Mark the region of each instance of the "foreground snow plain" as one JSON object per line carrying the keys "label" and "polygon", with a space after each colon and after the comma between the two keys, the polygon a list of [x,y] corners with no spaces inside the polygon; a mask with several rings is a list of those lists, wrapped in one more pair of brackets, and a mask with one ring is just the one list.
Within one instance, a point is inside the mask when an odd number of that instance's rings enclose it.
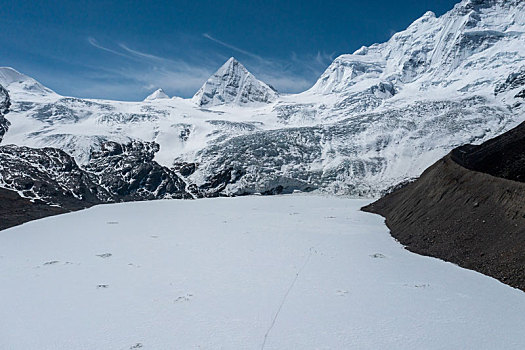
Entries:
{"label": "foreground snow plain", "polygon": [[439,260],[410,253],[390,237],[381,217],[358,211],[367,200],[301,195],[290,196],[226,198],[186,201],[156,201],[97,206],[84,211],[39,220],[0,232],[0,320],[0,349],[202,349],[441,349],[460,348],[483,349],[525,349],[525,294],[493,279]]}

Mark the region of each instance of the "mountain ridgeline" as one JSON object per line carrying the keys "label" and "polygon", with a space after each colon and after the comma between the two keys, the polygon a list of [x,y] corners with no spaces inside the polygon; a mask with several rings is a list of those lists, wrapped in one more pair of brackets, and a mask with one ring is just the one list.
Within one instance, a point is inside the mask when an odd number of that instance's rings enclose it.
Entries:
{"label": "mountain ridgeline", "polygon": [[[465,144],[479,144],[507,131],[525,120],[525,3],[521,1],[483,0],[463,0],[440,18],[429,11],[387,42],[369,46],[336,58],[310,89],[298,94],[280,94],[268,84],[259,80],[234,58],[230,58],[190,99],[170,98],[161,88],[139,103],[64,97],[12,68],[0,68],[0,109],[11,104],[9,118],[0,118],[0,135],[3,146],[2,187],[17,191],[22,197],[60,204],[64,193],[73,200],[100,202],[127,200],[289,193],[296,191],[315,191],[323,193],[375,197],[389,192],[399,184],[418,177],[426,168],[455,148]],[[75,169],[77,178],[71,179],[62,169]],[[14,171],[25,176],[14,176]]]}

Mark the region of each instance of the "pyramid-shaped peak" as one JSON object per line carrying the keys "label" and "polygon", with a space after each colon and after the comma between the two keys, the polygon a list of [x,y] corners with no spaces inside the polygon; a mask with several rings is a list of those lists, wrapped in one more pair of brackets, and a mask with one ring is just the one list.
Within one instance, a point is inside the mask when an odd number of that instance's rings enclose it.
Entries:
{"label": "pyramid-shaped peak", "polygon": [[144,101],[151,101],[161,99],[169,99],[170,97],[166,94],[162,88],[160,88],[158,89],[148,96],[146,97]]}
{"label": "pyramid-shaped peak", "polygon": [[232,56],[211,76],[194,96],[192,100],[200,106],[212,106],[226,104],[233,104],[242,105],[258,103],[268,103],[274,101],[278,95],[274,89],[265,83],[257,79],[238,61]]}

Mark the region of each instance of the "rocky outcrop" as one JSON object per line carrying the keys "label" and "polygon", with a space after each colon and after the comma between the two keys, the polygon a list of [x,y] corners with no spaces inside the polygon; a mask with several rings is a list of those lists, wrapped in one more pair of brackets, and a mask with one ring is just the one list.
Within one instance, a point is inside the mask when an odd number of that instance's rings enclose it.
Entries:
{"label": "rocky outcrop", "polygon": [[155,153],[159,151],[159,145],[153,142],[144,142],[134,141],[127,144],[121,144],[114,142],[107,142],[103,144],[101,150],[92,153],[91,158],[85,169],[98,180],[98,184],[108,191],[117,201],[146,200],[169,198],[192,198],[185,190],[186,184],[173,170],[162,166],[153,160]]}
{"label": "rocky outcrop", "polygon": [[65,207],[87,206],[100,203],[114,201],[114,196],[98,185],[98,178],[80,168],[72,157],[63,151],[55,148],[43,148],[39,149],[12,145],[0,146],[0,187],[18,192],[23,197]]}
{"label": "rocky outcrop", "polygon": [[8,113],[10,105],[11,105],[9,95],[7,90],[1,85],[0,86],[0,142],[1,142],[4,135],[7,131],[9,127],[10,123],[9,122],[4,116],[4,114]]}
{"label": "rocky outcrop", "polygon": [[525,291],[525,177],[525,123],[512,130],[479,146],[467,145],[456,149],[426,170],[418,180],[389,194],[363,209],[384,216],[393,236],[410,250],[417,253],[440,258],[494,277],[507,284]]}
{"label": "rocky outcrop", "polygon": [[[525,67],[524,65],[519,71],[510,74],[504,82],[496,85],[495,90],[496,95],[509,91],[522,88],[525,88]],[[525,92],[525,89],[523,89],[514,97],[520,97],[519,94]]]}

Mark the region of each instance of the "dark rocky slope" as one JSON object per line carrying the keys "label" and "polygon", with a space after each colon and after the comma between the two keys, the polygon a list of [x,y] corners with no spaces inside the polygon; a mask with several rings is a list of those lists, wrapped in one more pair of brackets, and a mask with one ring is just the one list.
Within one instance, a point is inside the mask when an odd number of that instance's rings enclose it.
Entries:
{"label": "dark rocky slope", "polygon": [[363,209],[384,216],[393,236],[413,252],[443,259],[496,278],[505,283],[525,291],[525,122],[516,128],[479,146],[468,145],[457,148],[426,170],[418,180],[389,194]]}
{"label": "dark rocky slope", "polygon": [[66,212],[86,208],[84,207],[72,207],[67,209],[63,207],[52,206],[40,201],[32,201],[26,198],[21,197],[17,192],[0,188],[0,230],[15,226],[29,221],[38,219],[53,215],[61,214]]}

